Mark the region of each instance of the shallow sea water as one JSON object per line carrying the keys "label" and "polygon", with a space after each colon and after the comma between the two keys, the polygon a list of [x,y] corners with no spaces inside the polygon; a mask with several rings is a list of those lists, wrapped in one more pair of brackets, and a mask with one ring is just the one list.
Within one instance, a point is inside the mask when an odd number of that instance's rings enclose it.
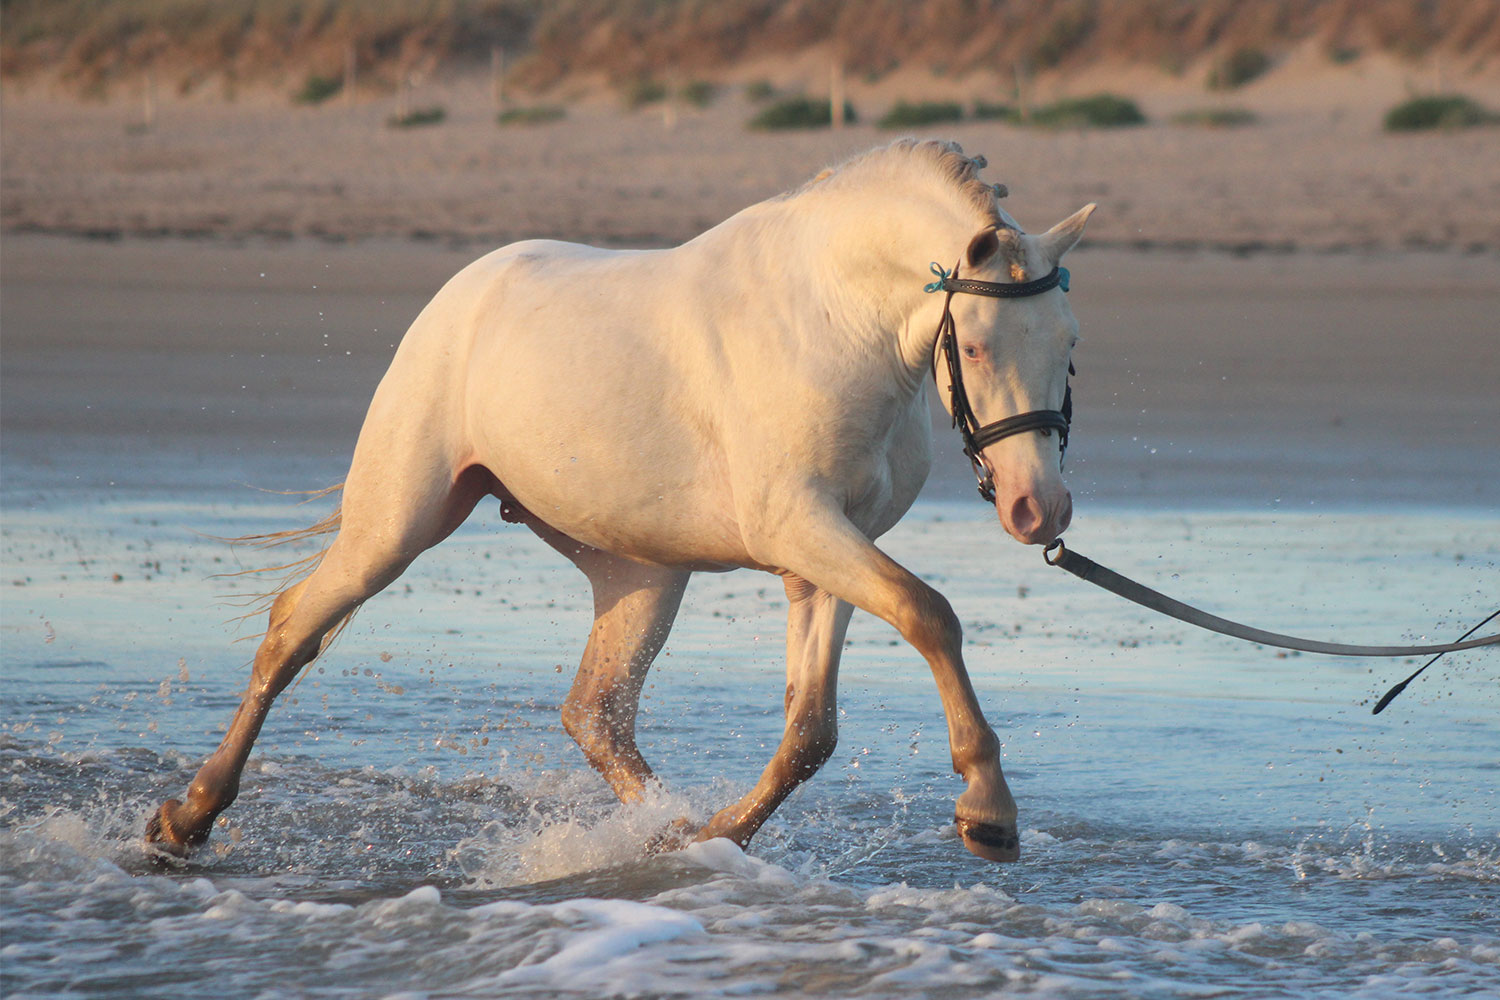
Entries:
{"label": "shallow sea water", "polygon": [[[205,537],[288,527],[316,517],[281,500],[165,499],[142,496],[8,505],[3,528],[3,671],[0,675],[0,967],[6,996],[440,997],[779,996],[1349,997],[1493,995],[1500,987],[1500,662],[1491,650],[1449,655],[1377,718],[1369,705],[1418,663],[1284,654],[1196,632],[1092,590],[1007,539],[980,505],[924,502],[882,544],[950,597],[965,626],[968,665],[1005,750],[1006,772],[1021,809],[1023,861],[998,867],[967,855],[950,824],[961,781],[950,773],[941,710],[925,664],[881,622],[857,614],[842,669],[840,746],[828,766],[783,806],[746,853],[721,841],[646,859],[640,846],[672,818],[706,816],[752,784],[779,738],[785,601],[776,579],[748,572],[695,578],[676,629],[645,690],[640,742],[669,788],[656,802],[620,807],[563,734],[557,713],[590,624],[583,577],[488,506],[375,601],[276,707],[212,845],[186,865],[164,867],[141,852],[138,832],[159,800],[179,794],[231,714],[252,648],[224,600],[248,584],[228,574],[258,558]],[[1363,643],[1453,638],[1495,608],[1500,580],[1500,520],[1472,512],[1153,512],[1082,509],[1069,544],[1107,565],[1218,612],[1278,630]]]}

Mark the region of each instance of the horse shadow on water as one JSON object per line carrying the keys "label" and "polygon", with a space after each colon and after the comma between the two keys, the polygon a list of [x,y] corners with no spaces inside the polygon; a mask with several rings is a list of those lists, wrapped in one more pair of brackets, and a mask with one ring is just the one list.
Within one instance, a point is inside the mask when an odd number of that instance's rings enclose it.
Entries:
{"label": "horse shadow on water", "polygon": [[954,769],[967,784],[956,805],[956,827],[972,853],[999,862],[1018,858],[1017,809],[1001,770],[998,741],[985,719],[962,660],[960,624],[946,599],[874,545],[911,507],[930,470],[932,429],[923,385],[934,374],[963,432],[968,453],[1005,530],[1024,544],[1049,543],[1068,526],[1072,502],[1058,472],[1067,432],[1067,380],[1077,331],[1059,261],[1080,240],[1092,204],[1040,235],[1026,235],[998,203],[1005,190],[978,179],[985,162],[952,143],[904,140],[857,157],[787,194],[752,206],[680,247],[652,251],[612,251],[554,241],[525,241],[491,252],[452,277],[415,319],[373,396],[334,515],[317,525],[269,540],[333,535],[304,577],[275,595],[249,683],[223,741],[192,779],[184,800],[165,801],[147,826],[153,848],[181,856],[205,842],[216,817],[235,800],[243,767],[271,704],[362,603],[395,580],[420,553],[447,537],[485,496],[499,498],[505,519],[523,523],[585,573],[593,589],[595,622],[561,716],[566,729],[622,801],[639,801],[656,780],[634,739],[638,697],[693,572],[750,568],[780,575],[790,602],[784,737],[755,787],[699,829],[679,821],[656,846],[723,837],[745,845],[789,793],[828,760],[836,743],[836,677],[847,624],[856,606],[890,623],[930,664],[946,717]]}

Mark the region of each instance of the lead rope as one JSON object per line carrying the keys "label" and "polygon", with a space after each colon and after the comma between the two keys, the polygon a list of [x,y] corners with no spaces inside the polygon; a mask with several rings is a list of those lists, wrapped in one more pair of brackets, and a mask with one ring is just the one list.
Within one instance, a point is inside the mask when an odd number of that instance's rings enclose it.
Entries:
{"label": "lead rope", "polygon": [[1259,629],[1213,615],[1164,595],[1102,566],[1090,559],[1068,549],[1060,538],[1047,545],[1043,555],[1047,564],[1061,568],[1086,581],[1142,606],[1201,628],[1248,641],[1279,647],[1332,655],[1375,657],[1393,657],[1434,654],[1432,660],[1388,692],[1372,711],[1377,715],[1413,679],[1445,653],[1500,644],[1500,633],[1469,640],[1474,632],[1500,615],[1500,608],[1455,642],[1437,645],[1402,646],[1354,645],[1305,639]]}
{"label": "lead rope", "polygon": [[[1409,683],[1440,659],[1443,653],[1438,653],[1420,668],[1404,680],[1393,686],[1379,701],[1372,710],[1372,715],[1379,715],[1387,705],[1405,689]],[[1500,616],[1500,608],[1481,621],[1460,637],[1460,641],[1466,639],[1480,628]]]}

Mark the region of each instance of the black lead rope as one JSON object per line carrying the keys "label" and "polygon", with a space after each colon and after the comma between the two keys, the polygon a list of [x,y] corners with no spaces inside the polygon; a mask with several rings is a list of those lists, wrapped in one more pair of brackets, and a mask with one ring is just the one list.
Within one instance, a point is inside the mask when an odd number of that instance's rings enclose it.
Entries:
{"label": "black lead rope", "polygon": [[[1405,679],[1392,687],[1377,703],[1372,710],[1372,714],[1379,715],[1386,706],[1406,688],[1408,684],[1444,655],[1443,653],[1437,653],[1422,666]],[[1460,641],[1466,639],[1479,629],[1500,615],[1500,608],[1481,621],[1460,637]]]}
{"label": "black lead rope", "polygon": [[1149,609],[1205,629],[1233,637],[1267,645],[1323,654],[1370,657],[1395,657],[1433,654],[1433,659],[1387,694],[1373,710],[1377,714],[1413,679],[1445,653],[1500,644],[1500,634],[1470,639],[1471,634],[1500,614],[1499,609],[1455,642],[1437,645],[1392,646],[1376,645],[1355,645],[1304,639],[1255,628],[1213,615],[1178,601],[1133,581],[1067,548],[1058,538],[1044,550],[1044,560],[1050,565],[1059,567],[1086,581]]}

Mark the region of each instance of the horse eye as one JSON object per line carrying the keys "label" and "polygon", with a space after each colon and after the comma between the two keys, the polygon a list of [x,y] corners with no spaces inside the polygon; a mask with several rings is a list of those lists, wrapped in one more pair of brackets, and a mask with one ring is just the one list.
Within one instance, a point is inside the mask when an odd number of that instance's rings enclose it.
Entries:
{"label": "horse eye", "polygon": [[972,345],[968,345],[963,348],[964,355],[969,358],[978,358],[978,351],[976,347]]}

